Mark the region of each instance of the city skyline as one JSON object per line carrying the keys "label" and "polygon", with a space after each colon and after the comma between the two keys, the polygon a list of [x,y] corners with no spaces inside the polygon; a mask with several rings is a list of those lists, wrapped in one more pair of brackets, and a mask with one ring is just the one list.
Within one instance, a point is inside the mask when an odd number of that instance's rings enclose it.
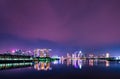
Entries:
{"label": "city skyline", "polygon": [[72,52],[77,50],[81,50],[81,49],[86,52],[99,52],[103,53],[105,52],[109,52],[114,55],[118,55],[120,51],[120,30],[119,32],[120,26],[120,22],[119,24],[120,18],[120,7],[119,5],[120,1],[118,0],[108,0],[110,1],[104,0],[91,0],[93,1],[85,0],[50,0],[52,1],[46,0],[22,0],[18,1],[10,0],[12,1],[5,0],[1,0],[0,3],[0,12],[1,10],[0,17],[0,53],[7,50],[18,49],[25,49],[46,48],[51,48],[57,50],[66,54],[65,52]]}
{"label": "city skyline", "polygon": [[119,79],[120,77],[119,72],[120,74],[120,0],[0,0],[0,79]]}

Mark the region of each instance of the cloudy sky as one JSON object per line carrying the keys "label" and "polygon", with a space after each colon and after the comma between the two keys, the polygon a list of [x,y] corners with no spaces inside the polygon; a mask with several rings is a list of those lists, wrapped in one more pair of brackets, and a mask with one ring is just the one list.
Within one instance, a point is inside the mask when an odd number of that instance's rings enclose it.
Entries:
{"label": "cloudy sky", "polygon": [[5,47],[8,44],[12,45],[11,46],[15,45],[19,47],[22,46],[28,46],[30,45],[34,47],[35,45],[37,48],[38,40],[40,45],[41,42],[45,42],[52,45],[53,43],[54,45],[59,44],[64,46],[83,47],[90,47],[115,46],[120,44],[120,0],[0,0],[0,39],[1,47]]}

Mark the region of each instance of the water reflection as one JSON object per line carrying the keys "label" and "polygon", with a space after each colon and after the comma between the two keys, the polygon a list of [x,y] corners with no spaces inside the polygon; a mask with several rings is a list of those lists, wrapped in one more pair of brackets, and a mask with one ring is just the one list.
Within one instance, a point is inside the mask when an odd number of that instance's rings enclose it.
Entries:
{"label": "water reflection", "polygon": [[36,63],[34,66],[34,69],[39,70],[52,70],[52,68],[50,66],[50,62],[38,62],[40,63]]}
{"label": "water reflection", "polygon": [[82,69],[82,60],[78,60],[78,63],[79,69]]}
{"label": "water reflection", "polygon": [[75,67],[76,68],[82,69],[82,66],[87,65],[88,66],[92,66],[90,67],[95,66],[102,66],[109,67],[110,66],[110,62],[106,60],[96,60],[92,59],[88,60],[74,59],[73,60],[69,59],[67,59],[67,60],[63,62],[62,60],[61,60],[63,65],[64,62],[65,65],[65,62],[67,66],[70,66],[71,65]]}
{"label": "water reflection", "polygon": [[52,62],[54,63],[52,64],[58,64],[62,62],[57,60]]}
{"label": "water reflection", "polygon": [[67,66],[71,65],[71,59],[68,59],[67,62]]}
{"label": "water reflection", "polygon": [[[116,61],[112,62],[111,62],[104,60],[84,60],[76,59],[72,60],[71,59],[67,60],[63,60],[51,62],[43,61],[45,62],[40,62],[36,61],[36,62],[13,63],[0,63],[0,73],[1,79],[10,79],[40,79],[38,78],[45,79],[76,79],[80,79],[78,78],[85,79],[114,79],[112,78],[118,79],[120,78],[119,76],[120,70],[120,63]],[[119,78],[116,78],[116,73],[118,77]],[[7,69],[11,69],[12,70],[7,70]],[[18,69],[13,69],[16,68]],[[23,74],[25,75],[20,75]]]}
{"label": "water reflection", "polygon": [[106,61],[106,67],[109,67],[110,66],[110,62],[108,61]]}
{"label": "water reflection", "polygon": [[74,66],[72,67],[82,69],[84,65],[85,66],[91,66],[89,67],[98,66],[110,67],[110,62],[105,60],[91,60],[93,59],[89,60],[85,60],[77,59],[79,60],[75,59],[73,60],[69,59],[65,60],[67,61],[63,60],[56,61],[50,62],[38,62],[38,61],[33,63],[33,62],[19,63],[1,63],[0,66],[0,70],[8,69],[19,68],[28,67],[32,67],[36,70],[40,71],[41,70],[46,70],[44,71],[51,70],[52,70],[51,64],[55,64],[53,65],[60,64],[66,64],[68,66]]}
{"label": "water reflection", "polygon": [[32,62],[29,62],[25,63],[1,63],[0,66],[0,70],[10,69],[17,68],[27,67],[32,66],[33,63]]}
{"label": "water reflection", "polygon": [[94,64],[94,60],[90,59],[89,62],[89,66],[93,66]]}
{"label": "water reflection", "polygon": [[52,68],[51,69],[50,64],[55,64],[53,65],[58,64],[66,64],[67,66],[71,66],[71,65],[75,67],[76,68],[83,69],[81,68],[85,65],[93,67],[91,66],[102,66],[109,67],[110,66],[110,62],[106,60],[92,60],[94,59],[88,60],[74,59],[73,60],[69,59],[65,60],[67,61],[60,60],[58,61],[54,61],[50,63],[51,62],[40,62],[34,65],[34,68],[38,70],[51,70]]}

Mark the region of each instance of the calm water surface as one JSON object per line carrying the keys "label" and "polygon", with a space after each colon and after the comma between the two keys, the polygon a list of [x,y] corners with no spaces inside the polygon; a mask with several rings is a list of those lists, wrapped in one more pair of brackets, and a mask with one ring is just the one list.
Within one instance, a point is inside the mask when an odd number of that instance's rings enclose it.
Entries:
{"label": "calm water surface", "polygon": [[50,63],[48,62],[42,62],[36,63],[38,62],[32,63],[33,62],[25,63],[12,63],[0,64],[0,79],[120,79],[120,63],[118,62],[99,61],[97,60],[75,60],[69,61],[71,60],[67,60],[65,61],[55,61]]}

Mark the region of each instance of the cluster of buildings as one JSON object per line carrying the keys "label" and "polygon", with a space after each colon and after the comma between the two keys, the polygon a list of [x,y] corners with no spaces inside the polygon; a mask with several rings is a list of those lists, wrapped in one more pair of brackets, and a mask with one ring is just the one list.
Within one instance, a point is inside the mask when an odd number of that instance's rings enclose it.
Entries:
{"label": "cluster of buildings", "polygon": [[49,52],[52,50],[50,49],[35,49],[34,52],[34,57],[50,57]]}
{"label": "cluster of buildings", "polygon": [[[8,61],[9,59],[11,61],[16,60],[23,61],[21,60],[27,61],[31,61],[35,58],[37,61],[39,57],[43,58],[41,57],[45,58],[43,57],[50,57],[49,52],[52,50],[50,49],[35,49],[34,51],[30,51],[29,49],[29,51],[25,51],[18,49],[16,50],[8,51],[3,54],[0,54],[0,60],[4,60]],[[3,62],[4,61],[2,61],[2,62]]]}
{"label": "cluster of buildings", "polygon": [[[53,50],[49,49],[36,49],[32,51],[28,50],[26,51],[18,49],[17,50],[13,50],[10,52],[7,51],[5,54],[10,55],[8,54],[15,55],[20,55],[25,56],[38,57],[50,57],[50,52]],[[91,58],[109,58],[110,56],[110,54],[108,53],[98,55],[92,54],[90,53],[86,54],[81,51],[77,51],[71,54],[69,53],[66,53],[68,54],[64,57],[63,56],[60,58],[63,58],[67,59],[65,58],[70,59],[78,59]],[[60,57],[52,57],[54,58],[58,58]]]}
{"label": "cluster of buildings", "polygon": [[83,51],[77,51],[71,54],[67,53],[67,54],[66,58],[69,59],[77,59],[90,58],[109,58],[110,56],[110,54],[109,53],[97,55],[91,54],[85,54],[81,52]]}
{"label": "cluster of buildings", "polygon": [[19,55],[26,56],[39,57],[49,57],[50,56],[49,53],[51,50],[52,49],[36,49],[32,51],[30,50],[24,51],[26,50],[17,49],[16,50],[8,51],[7,51],[3,54],[10,55]]}
{"label": "cluster of buildings", "polygon": [[78,51],[80,52],[76,52],[72,54],[67,53],[67,58],[71,58],[74,59],[79,58],[83,58],[84,56],[82,52],[83,51]]}

